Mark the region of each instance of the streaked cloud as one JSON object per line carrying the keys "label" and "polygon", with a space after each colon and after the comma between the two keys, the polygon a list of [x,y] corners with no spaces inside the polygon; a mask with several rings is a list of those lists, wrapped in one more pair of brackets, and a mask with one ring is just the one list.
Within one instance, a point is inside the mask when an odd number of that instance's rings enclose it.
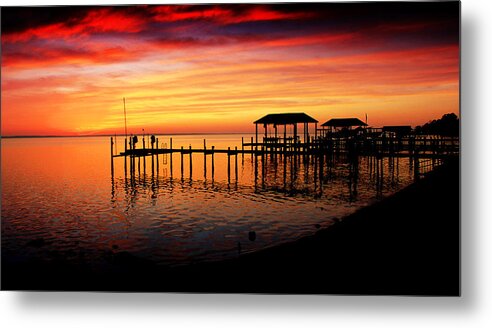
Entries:
{"label": "streaked cloud", "polygon": [[[448,112],[459,112],[459,93],[458,5],[453,3],[413,3],[401,7],[363,4],[270,5],[230,5],[95,7],[57,7],[51,15],[49,7],[3,10],[2,25],[2,134],[84,134],[122,132],[121,99],[127,97],[130,129],[160,132],[195,132],[250,131],[252,121],[267,112],[304,111],[322,120],[338,116],[370,116],[372,124],[420,124]],[[59,18],[64,12],[66,19]]]}

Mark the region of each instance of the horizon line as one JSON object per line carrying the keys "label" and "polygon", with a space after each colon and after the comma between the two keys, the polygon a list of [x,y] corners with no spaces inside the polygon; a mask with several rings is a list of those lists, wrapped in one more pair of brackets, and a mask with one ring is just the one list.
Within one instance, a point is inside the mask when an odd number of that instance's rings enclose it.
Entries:
{"label": "horizon line", "polygon": [[[85,134],[83,135],[0,135],[0,138],[12,139],[19,138],[66,138],[87,137],[112,137],[114,136],[125,137],[125,134]],[[199,132],[188,132],[184,133],[148,133],[144,135],[161,135],[165,136],[180,135],[209,135],[232,134],[255,134],[255,132],[207,132],[203,133]],[[128,136],[133,135],[142,135],[140,134],[128,134]]]}

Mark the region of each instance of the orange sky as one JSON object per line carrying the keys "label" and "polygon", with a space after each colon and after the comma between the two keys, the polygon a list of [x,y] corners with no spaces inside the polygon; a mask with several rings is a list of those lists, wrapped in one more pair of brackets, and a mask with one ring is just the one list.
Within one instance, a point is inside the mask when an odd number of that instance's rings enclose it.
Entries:
{"label": "orange sky", "polygon": [[442,3],[378,4],[257,5],[103,7],[22,8],[2,9],[2,135],[67,135],[124,133],[123,106],[122,98],[126,96],[128,132],[171,133],[200,132],[254,132],[253,121],[268,113],[305,112],[322,122],[335,117],[357,117],[364,120],[366,112],[371,126],[406,124],[419,125],[450,112],[459,113],[458,3]]}

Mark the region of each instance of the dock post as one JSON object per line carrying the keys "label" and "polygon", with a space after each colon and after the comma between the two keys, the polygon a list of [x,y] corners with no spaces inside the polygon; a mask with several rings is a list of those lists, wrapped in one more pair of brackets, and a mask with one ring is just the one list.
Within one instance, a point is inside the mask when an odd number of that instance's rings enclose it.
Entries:
{"label": "dock post", "polygon": [[159,141],[157,137],[156,140],[156,167],[157,173],[158,175],[159,167],[159,159],[158,155],[159,157],[158,149]]}
{"label": "dock post", "polygon": [[183,162],[184,158],[183,159],[184,155],[183,153],[184,149],[182,145],[181,147],[181,178],[183,181],[184,171],[184,166]]}
{"label": "dock post", "polygon": [[287,178],[286,180],[287,174],[287,156],[283,155],[283,185],[284,189],[285,189],[287,185],[286,184]]}
{"label": "dock post", "polygon": [[237,183],[238,177],[238,154],[237,145],[235,148],[235,179]]}
{"label": "dock post", "polygon": [[192,179],[192,147],[190,144],[189,148],[190,154],[190,160],[189,164],[190,168],[190,179]]}
{"label": "dock post", "polygon": [[151,174],[153,177],[155,169],[154,162],[154,156],[152,153],[151,158]]}
{"label": "dock post", "polygon": [[262,179],[262,185],[264,188],[264,183],[265,167],[265,160],[264,151],[265,149],[263,145],[262,145],[260,149],[261,151],[261,159],[262,173],[261,171]]}
{"label": "dock post", "polygon": [[206,148],[206,141],[204,138],[204,158],[203,156],[204,160],[204,178],[206,181],[207,173],[207,159],[206,155],[207,157]]}
{"label": "dock post", "polygon": [[261,164],[262,168],[261,177],[262,187],[264,190],[265,186],[266,166],[265,163],[265,151],[267,151],[267,147],[262,145],[261,148]]}
{"label": "dock post", "polygon": [[129,158],[130,164],[130,177],[133,178],[134,178],[135,172],[135,166],[136,168],[135,161],[135,157],[132,155],[131,154]]}
{"label": "dock post", "polygon": [[253,154],[253,137],[251,137],[251,151]]}
{"label": "dock post", "polygon": [[113,137],[110,138],[111,148],[111,175],[113,178],[114,173],[114,169],[113,154]]}
{"label": "dock post", "polygon": [[140,178],[140,171],[141,173],[140,164],[140,156],[138,156],[138,174]]}
{"label": "dock post", "polygon": [[228,156],[228,183],[230,183],[230,147],[228,147],[227,158]]}
{"label": "dock post", "polygon": [[144,177],[146,174],[146,156],[144,153],[143,158],[143,167]]}
{"label": "dock post", "polygon": [[172,180],[173,177],[173,154],[172,152],[169,154],[170,158],[170,176]]}
{"label": "dock post", "polygon": [[127,176],[127,157],[128,156],[124,155],[124,166],[125,180]]}
{"label": "dock post", "polygon": [[242,137],[241,140],[241,147],[242,157],[244,160],[244,137]]}
{"label": "dock post", "polygon": [[133,178],[135,173],[135,158],[131,155],[129,155],[129,159],[130,173],[129,171],[130,178]]}
{"label": "dock post", "polygon": [[171,136],[170,141],[170,151],[171,155],[173,151],[172,148],[173,150],[172,138]]}
{"label": "dock post", "polygon": [[204,180],[208,179],[207,178],[207,160],[206,153],[204,153]]}
{"label": "dock post", "polygon": [[214,150],[215,146],[212,146],[212,155],[211,153],[212,159],[212,180],[214,180]]}

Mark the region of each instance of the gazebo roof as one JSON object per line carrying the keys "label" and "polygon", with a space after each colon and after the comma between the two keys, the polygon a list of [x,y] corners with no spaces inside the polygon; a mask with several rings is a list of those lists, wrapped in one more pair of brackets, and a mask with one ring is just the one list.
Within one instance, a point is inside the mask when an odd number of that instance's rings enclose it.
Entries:
{"label": "gazebo roof", "polygon": [[254,124],[276,124],[280,125],[284,124],[307,123],[318,123],[317,120],[304,113],[281,113],[279,114],[269,114],[255,121]]}
{"label": "gazebo roof", "polygon": [[326,122],[322,124],[322,126],[329,127],[343,127],[362,126],[366,126],[368,125],[357,118],[333,118],[335,119],[331,119]]}

